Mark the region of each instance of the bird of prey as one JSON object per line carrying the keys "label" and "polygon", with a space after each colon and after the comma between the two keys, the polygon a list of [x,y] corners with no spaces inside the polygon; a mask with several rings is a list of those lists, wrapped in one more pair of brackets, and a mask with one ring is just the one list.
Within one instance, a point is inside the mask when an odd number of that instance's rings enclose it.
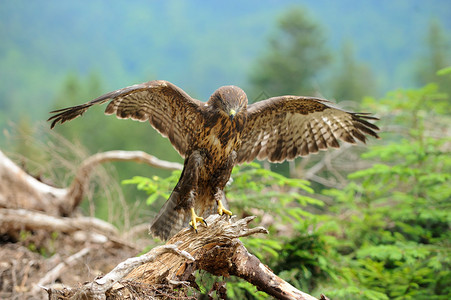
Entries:
{"label": "bird of prey", "polygon": [[53,111],[54,115],[49,118],[52,128],[58,123],[63,123],[82,115],[91,105],[109,102],[105,111],[106,115],[114,114],[120,119],[129,118],[143,122],[148,121],[159,133],[168,138],[174,147],[185,160],[181,176],[170,196],[151,225],[150,230],[153,235],[165,241],[189,223],[197,232],[197,222],[216,211],[220,214],[232,214],[225,206],[224,188],[229,179],[233,166],[256,159],[280,162],[331,148],[339,148],[338,139],[353,144],[358,140],[365,143],[367,134],[378,139],[378,127],[367,120],[378,120],[366,113],[353,113],[331,107],[329,101],[319,98],[287,95],[270,98],[250,105],[244,91],[236,86],[223,86],[216,90],[206,103],[194,99],[181,89],[168,81],[156,80],[113,91],[84,104]]}

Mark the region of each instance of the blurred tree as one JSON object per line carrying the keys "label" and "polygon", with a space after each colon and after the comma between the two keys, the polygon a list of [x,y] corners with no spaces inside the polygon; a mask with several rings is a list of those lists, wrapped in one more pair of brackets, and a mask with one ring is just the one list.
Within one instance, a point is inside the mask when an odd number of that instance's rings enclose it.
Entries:
{"label": "blurred tree", "polygon": [[265,93],[271,96],[290,94],[306,95],[311,94],[318,90],[316,80],[318,80],[322,69],[330,62],[330,55],[325,45],[325,38],[322,30],[319,25],[308,16],[305,10],[296,7],[291,9],[279,18],[276,35],[269,39],[269,50],[258,60],[250,76],[250,81],[255,94]]}
{"label": "blurred tree", "polygon": [[[326,46],[326,40],[322,28],[307,14],[306,10],[299,7],[293,7],[285,13],[281,15],[278,21],[276,34],[269,38],[268,50],[257,60],[250,76],[251,93],[248,93],[249,101],[253,102],[273,96],[284,95],[312,95],[318,92],[319,85],[317,81],[321,79],[321,72],[331,60],[331,56]],[[282,174],[289,175],[294,168],[294,162],[290,163],[275,164],[273,169]]]}
{"label": "blurred tree", "polygon": [[376,89],[376,85],[374,79],[368,66],[362,63],[359,63],[355,58],[353,45],[351,41],[347,41],[343,43],[338,59],[338,65],[334,73],[331,84],[332,89],[331,93],[333,98],[341,100],[347,100],[360,101],[365,96],[373,95]]}
{"label": "blurred tree", "polygon": [[451,65],[451,47],[450,42],[445,33],[440,22],[434,19],[430,21],[428,29],[424,39],[425,40],[423,52],[418,60],[417,66],[417,70],[415,74],[416,80],[419,85],[423,85],[432,82],[438,83],[442,91],[451,94],[451,87],[445,77],[436,75],[436,71]]}

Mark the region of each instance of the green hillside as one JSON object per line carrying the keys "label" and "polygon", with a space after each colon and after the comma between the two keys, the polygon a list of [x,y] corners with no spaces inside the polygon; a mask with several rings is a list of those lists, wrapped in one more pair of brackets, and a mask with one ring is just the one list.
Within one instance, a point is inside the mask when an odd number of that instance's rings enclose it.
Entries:
{"label": "green hillside", "polygon": [[[295,4],[302,4],[314,19],[323,26],[331,51],[337,52],[344,40],[350,40],[354,45],[357,57],[371,67],[378,84],[377,90],[380,94],[394,87],[412,85],[412,63],[422,52],[423,37],[431,17],[440,20],[448,35],[451,28],[451,6],[449,1],[321,1],[229,1],[225,4],[221,2],[189,1],[130,1],[126,3],[117,1],[80,1],[64,2],[42,1],[3,1],[0,5],[0,88],[1,127],[5,125],[7,119],[15,120],[26,113],[33,120],[44,120],[68,73],[72,72],[84,76],[94,71],[101,77],[103,92],[135,83],[159,78],[172,81],[194,95],[204,100],[220,85],[235,84],[246,87],[248,75],[255,66],[256,58],[265,53],[267,46],[267,38],[274,33],[275,21],[278,16]],[[330,97],[326,86],[319,86],[320,91]]]}

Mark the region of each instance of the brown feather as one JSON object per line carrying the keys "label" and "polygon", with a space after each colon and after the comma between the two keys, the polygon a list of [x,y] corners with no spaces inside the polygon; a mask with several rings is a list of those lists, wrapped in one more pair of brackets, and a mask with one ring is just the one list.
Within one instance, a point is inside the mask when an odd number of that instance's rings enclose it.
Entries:
{"label": "brown feather", "polygon": [[143,121],[149,120],[152,126],[164,136],[168,136],[175,149],[184,157],[189,147],[191,140],[196,133],[202,126],[202,121],[201,108],[204,104],[200,101],[192,98],[181,89],[169,82],[160,80],[157,80],[131,86],[115,91],[106,94],[84,104],[54,111],[51,113],[57,113],[47,120],[52,120],[51,129],[58,123],[63,123],[82,115],[89,107],[95,104],[101,104],[110,101],[105,110],[105,114],[109,115],[114,114],[120,119],[130,118],[134,120]]}
{"label": "brown feather", "polygon": [[108,115],[114,114],[121,119],[128,118],[142,122],[148,120],[153,127],[164,136],[168,138],[174,147],[185,159],[184,169],[177,185],[153,222],[151,228],[152,234],[166,240],[189,223],[191,207],[200,216],[206,217],[215,211],[218,198],[226,201],[223,190],[229,178],[234,165],[255,159],[267,159],[272,162],[279,162],[339,146],[338,139],[352,144],[357,140],[366,142],[366,134],[377,138],[377,126],[367,121],[378,119],[363,113],[350,113],[328,106],[329,102],[323,99],[307,97],[289,96],[274,97],[248,106],[246,94],[240,88],[233,86],[221,87],[214,92],[206,104],[192,98],[181,89],[166,81],[150,81],[108,93],[84,104],[54,111],[54,115],[49,118],[52,128],[58,123],[63,123],[81,115],[92,105],[109,102],[104,113]]}
{"label": "brown feather", "polygon": [[[331,147],[335,148],[339,147],[338,139],[355,145],[357,139],[362,142],[366,141],[365,134],[378,138],[376,131],[379,127],[365,120],[378,120],[376,118],[364,113],[350,113],[328,106],[329,101],[317,98],[292,96],[280,96],[252,104],[248,106],[248,119],[242,137],[242,142],[237,159],[238,163],[249,162],[256,158],[261,160],[266,159],[273,162],[277,162],[317,152]],[[283,141],[278,136],[283,136]]]}

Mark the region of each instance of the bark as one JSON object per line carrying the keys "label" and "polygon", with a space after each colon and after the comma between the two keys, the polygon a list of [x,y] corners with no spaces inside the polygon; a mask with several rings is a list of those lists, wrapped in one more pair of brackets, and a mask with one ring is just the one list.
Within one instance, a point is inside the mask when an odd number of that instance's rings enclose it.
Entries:
{"label": "bark", "polygon": [[[197,270],[204,270],[214,275],[227,277],[236,276],[248,281],[259,289],[278,299],[292,299],[313,300],[317,298],[298,290],[277,276],[255,256],[250,254],[238,238],[258,233],[268,233],[263,227],[249,228],[248,224],[256,217],[249,217],[238,220],[231,220],[226,216],[213,215],[207,218],[208,227],[200,226],[197,235],[191,228],[185,228],[168,241],[166,245],[154,248],[147,255],[127,260],[119,265],[109,273],[79,288],[59,290],[48,289],[50,299],[80,299],[80,294],[86,299],[107,299],[142,298],[169,298],[186,296],[186,292],[196,288],[193,274]],[[327,299],[322,294],[320,299]]]}

